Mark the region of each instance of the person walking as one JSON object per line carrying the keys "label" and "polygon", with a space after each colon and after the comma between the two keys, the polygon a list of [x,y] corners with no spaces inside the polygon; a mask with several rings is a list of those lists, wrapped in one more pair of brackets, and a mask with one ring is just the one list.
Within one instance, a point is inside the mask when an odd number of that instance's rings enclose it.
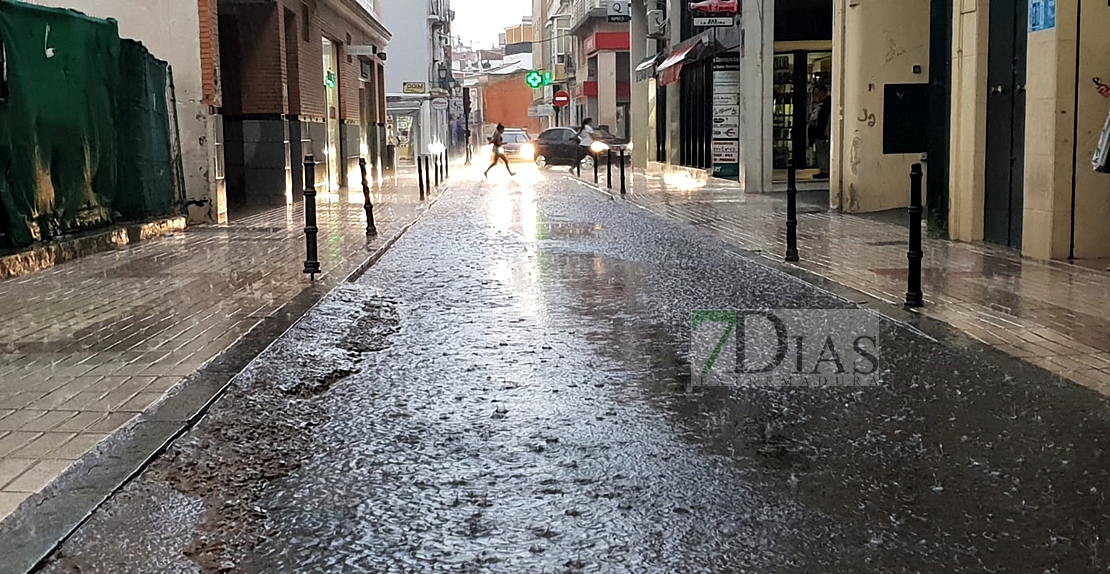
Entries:
{"label": "person walking", "polygon": [[593,134],[596,132],[592,126],[593,122],[592,118],[585,118],[577,133],[579,140],[579,154],[578,158],[579,162],[588,154],[592,154],[591,146],[594,142]]}
{"label": "person walking", "polygon": [[498,124],[493,135],[489,140],[492,145],[492,149],[493,155],[492,162],[483,175],[488,178],[488,172],[492,169],[497,166],[499,161],[503,161],[510,175],[515,176],[511,169],[509,161],[502,148],[504,144],[503,134],[506,128],[501,124]]}
{"label": "person walking", "polygon": [[831,154],[831,104],[828,87],[822,84],[816,87],[814,93],[815,108],[811,118],[809,129],[810,142],[816,149],[816,156],[819,172],[812,177],[818,180],[828,180],[830,176]]}

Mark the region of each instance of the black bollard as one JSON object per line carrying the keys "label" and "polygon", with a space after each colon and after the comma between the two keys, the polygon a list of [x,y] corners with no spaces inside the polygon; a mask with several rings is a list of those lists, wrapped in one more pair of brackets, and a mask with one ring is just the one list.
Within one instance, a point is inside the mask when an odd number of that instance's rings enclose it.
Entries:
{"label": "black bollard", "polygon": [[799,255],[797,245],[797,227],[798,223],[797,206],[797,196],[796,169],[792,160],[788,160],[787,215],[787,225],[786,229],[787,247],[785,261],[790,262],[799,262]]}
{"label": "black bollard", "polygon": [[423,201],[426,193],[423,160],[420,156],[417,156],[416,161],[417,166],[418,170],[418,181],[420,196],[420,200]]}
{"label": "black bollard", "polygon": [[374,217],[371,190],[368,177],[367,163],[365,157],[360,157],[359,163],[362,179],[362,184],[364,196],[364,205],[367,221],[366,236],[376,236],[377,232]]}
{"label": "black bollard", "polygon": [[626,160],[625,148],[621,147],[619,151],[620,159],[620,164],[619,168],[620,172],[620,193],[625,196],[627,189],[627,185],[625,167]]}
{"label": "black bollard", "polygon": [[909,265],[908,284],[905,307],[924,307],[924,302],[922,287],[922,263],[923,257],[922,234],[922,219],[923,215],[922,194],[922,181],[923,177],[922,164],[913,164],[911,171],[911,193],[909,210],[910,218],[910,244],[908,254]]}
{"label": "black bollard", "polygon": [[430,156],[424,156],[425,187],[429,196],[435,189],[432,185],[432,180],[431,165]]}
{"label": "black bollard", "polygon": [[607,185],[608,189],[613,190],[612,163],[612,154],[611,149],[606,149],[607,157]]}
{"label": "black bollard", "polygon": [[598,158],[597,154],[593,153],[591,149],[591,154],[593,158],[594,174],[594,182],[596,186],[599,181],[599,167]]}
{"label": "black bollard", "polygon": [[306,255],[303,273],[310,275],[310,280],[314,281],[316,275],[321,273],[321,267],[318,257],[318,247],[317,243],[318,235],[316,208],[315,168],[316,164],[312,155],[307,155],[304,160],[304,174],[305,178],[304,201],[305,221]]}
{"label": "black bollard", "polygon": [[434,177],[435,187],[430,189],[434,189],[438,188],[441,182],[441,175],[439,158],[438,154],[433,154],[430,159],[434,170]]}
{"label": "black bollard", "polygon": [[448,152],[444,152],[443,160],[444,170],[444,182],[449,178],[449,156]]}
{"label": "black bollard", "polygon": [[583,154],[576,163],[576,174],[578,178],[581,178],[581,163],[585,156]]}

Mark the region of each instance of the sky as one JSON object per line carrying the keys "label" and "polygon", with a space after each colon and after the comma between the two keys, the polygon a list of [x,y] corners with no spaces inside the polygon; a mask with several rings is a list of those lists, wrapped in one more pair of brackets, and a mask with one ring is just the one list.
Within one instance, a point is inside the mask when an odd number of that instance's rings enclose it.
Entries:
{"label": "sky", "polygon": [[523,17],[530,15],[532,6],[532,0],[451,0],[452,9],[456,12],[456,18],[452,25],[452,34],[461,37],[465,42],[473,42],[476,47],[490,47],[498,44],[498,35],[507,27],[520,23]]}

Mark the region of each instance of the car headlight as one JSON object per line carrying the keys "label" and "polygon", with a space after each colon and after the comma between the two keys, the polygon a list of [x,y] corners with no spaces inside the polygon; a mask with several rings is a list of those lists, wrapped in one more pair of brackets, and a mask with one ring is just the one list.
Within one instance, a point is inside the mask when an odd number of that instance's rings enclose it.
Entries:
{"label": "car headlight", "polygon": [[602,153],[607,151],[611,148],[609,145],[603,142],[598,141],[591,144],[590,150],[595,153]]}
{"label": "car headlight", "polygon": [[535,151],[534,145],[529,143],[522,146],[520,152],[521,156],[526,158],[530,158],[534,157]]}

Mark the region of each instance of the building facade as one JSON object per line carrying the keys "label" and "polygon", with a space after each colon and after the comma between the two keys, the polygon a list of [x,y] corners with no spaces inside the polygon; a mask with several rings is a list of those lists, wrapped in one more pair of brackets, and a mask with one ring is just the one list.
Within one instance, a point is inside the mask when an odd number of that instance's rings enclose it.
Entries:
{"label": "building facade", "polygon": [[401,157],[410,159],[416,155],[431,153],[441,145],[445,147],[450,143],[452,123],[457,119],[459,110],[435,105],[437,101],[454,99],[461,97],[453,71],[453,42],[451,34],[451,23],[455,17],[449,0],[435,0],[419,1],[394,1],[385,13],[385,23],[395,35],[391,47],[391,57],[387,66],[390,73],[387,85],[390,103],[390,130],[403,152]]}
{"label": "building facade", "polygon": [[198,0],[194,2],[177,2],[142,0],[36,0],[32,3],[75,9],[94,17],[115,19],[119,25],[121,35],[139,40],[158,57],[169,62],[172,68],[177,100],[177,112],[182,149],[183,168],[191,223],[222,222],[227,220],[227,199],[224,172],[223,128],[221,113],[222,99],[217,0]]}
{"label": "building facade", "polygon": [[[226,150],[229,197],[233,217],[238,208],[248,213],[254,207],[284,205],[294,200],[308,183],[332,191],[360,181],[359,159],[365,156],[375,174],[379,173],[384,139],[385,77],[384,62],[390,35],[381,20],[381,0],[270,0],[264,1],[220,0],[219,17],[224,95]],[[316,164],[312,171],[315,181],[304,182],[304,160],[311,155]]]}
{"label": "building facade", "polygon": [[607,17],[607,2],[600,0],[573,0],[568,7],[569,18],[565,19],[557,18],[556,23],[569,21],[569,27],[555,31],[561,35],[570,34],[578,45],[573,55],[576,59],[572,73],[568,70],[566,87],[571,97],[570,111],[571,123],[576,124],[587,118],[593,119],[595,126],[604,127],[620,138],[630,136],[631,94],[631,79],[630,29],[628,23],[609,23]]}

